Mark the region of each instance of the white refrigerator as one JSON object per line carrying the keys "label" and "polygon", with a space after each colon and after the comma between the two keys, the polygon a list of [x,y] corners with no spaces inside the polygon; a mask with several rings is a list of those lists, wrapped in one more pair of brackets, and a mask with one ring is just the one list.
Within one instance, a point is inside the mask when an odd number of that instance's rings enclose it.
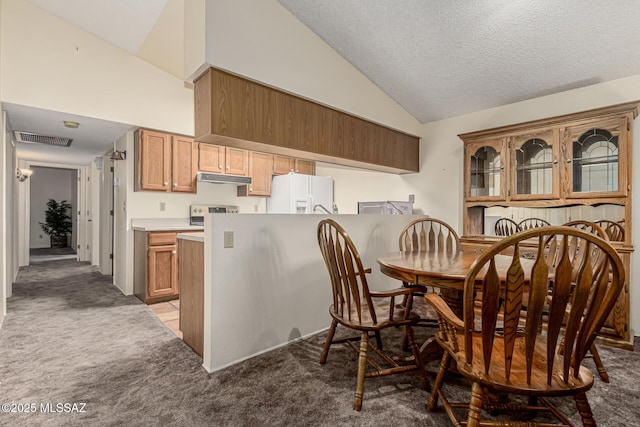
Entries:
{"label": "white refrigerator", "polygon": [[267,213],[282,213],[305,214],[320,213],[325,214],[333,212],[333,179],[330,177],[326,177],[293,173],[290,173],[285,175],[273,176],[271,197],[267,198]]}

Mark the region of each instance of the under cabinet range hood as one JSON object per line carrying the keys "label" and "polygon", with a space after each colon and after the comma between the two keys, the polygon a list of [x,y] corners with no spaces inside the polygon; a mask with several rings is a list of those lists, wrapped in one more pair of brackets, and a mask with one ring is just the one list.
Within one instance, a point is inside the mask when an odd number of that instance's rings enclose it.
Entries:
{"label": "under cabinet range hood", "polygon": [[250,177],[242,176],[219,174],[210,173],[202,172],[197,172],[197,182],[203,182],[217,184],[247,185],[248,185],[252,182]]}

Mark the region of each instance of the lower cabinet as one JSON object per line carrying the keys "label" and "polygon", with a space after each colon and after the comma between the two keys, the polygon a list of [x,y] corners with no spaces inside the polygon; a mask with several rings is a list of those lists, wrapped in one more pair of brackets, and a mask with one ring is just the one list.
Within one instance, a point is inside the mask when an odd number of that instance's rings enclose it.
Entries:
{"label": "lower cabinet", "polygon": [[135,230],[134,235],[134,294],[140,299],[147,304],[171,300],[179,298],[178,265],[178,251],[176,235],[179,231],[143,231]]}
{"label": "lower cabinet", "polygon": [[182,239],[178,239],[178,249],[181,256],[179,261],[180,299],[180,329],[183,335],[183,340],[187,345],[193,349],[195,353],[202,357],[203,353],[204,327],[204,242]]}

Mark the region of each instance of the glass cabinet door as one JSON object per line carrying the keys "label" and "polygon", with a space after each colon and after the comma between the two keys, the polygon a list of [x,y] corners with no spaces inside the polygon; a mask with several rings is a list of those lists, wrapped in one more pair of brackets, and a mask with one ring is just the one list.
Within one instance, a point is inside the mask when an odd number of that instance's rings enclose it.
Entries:
{"label": "glass cabinet door", "polygon": [[559,141],[557,129],[545,129],[511,137],[509,144],[511,156],[511,182],[510,195],[511,199],[546,199],[559,197],[559,174],[558,159]]}
{"label": "glass cabinet door", "polygon": [[570,180],[569,197],[612,197],[621,196],[626,194],[626,128],[625,119],[612,119],[604,122],[568,128],[567,163]]}
{"label": "glass cabinet door", "polygon": [[466,157],[465,155],[467,175],[466,191],[468,200],[487,200],[504,199],[505,167],[504,163],[505,159],[503,155],[504,142],[502,138],[494,140],[477,142],[466,146]]}

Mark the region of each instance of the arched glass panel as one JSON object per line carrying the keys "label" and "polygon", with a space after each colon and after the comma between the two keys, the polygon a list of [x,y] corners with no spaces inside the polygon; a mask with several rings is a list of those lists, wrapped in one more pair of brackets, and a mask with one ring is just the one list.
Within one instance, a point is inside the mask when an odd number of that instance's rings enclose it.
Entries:
{"label": "arched glass panel", "polygon": [[470,162],[470,173],[471,177],[470,186],[470,196],[474,197],[485,196],[500,196],[500,181],[501,161],[500,154],[492,147],[485,146],[476,151],[471,157]]}
{"label": "arched glass panel", "polygon": [[573,142],[573,192],[595,192],[618,191],[618,137],[603,129],[592,129],[582,134],[578,140]]}
{"label": "arched glass panel", "polygon": [[517,194],[552,194],[552,171],[553,157],[552,146],[548,144],[543,139],[534,138],[527,141],[519,147],[516,147],[515,158],[516,156],[516,190]]}

